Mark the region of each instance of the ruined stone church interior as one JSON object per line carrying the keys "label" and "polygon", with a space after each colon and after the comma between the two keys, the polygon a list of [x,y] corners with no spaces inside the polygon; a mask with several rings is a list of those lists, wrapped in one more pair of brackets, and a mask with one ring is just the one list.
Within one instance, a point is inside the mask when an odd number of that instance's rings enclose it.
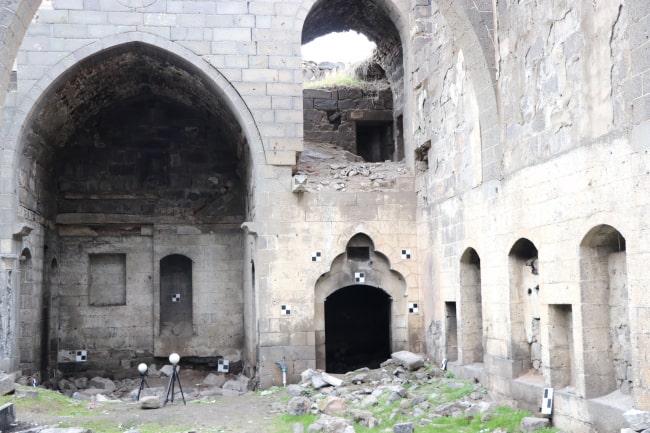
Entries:
{"label": "ruined stone church interior", "polygon": [[[14,0],[0,6],[0,275],[0,369],[51,378],[58,374],[131,374],[140,362],[155,362],[177,351],[185,362],[212,367],[221,359],[267,388],[282,382],[278,361],[286,362],[288,382],[297,382],[306,368],[339,373],[365,366],[375,367],[400,349],[420,353],[460,377],[475,377],[492,393],[510,398],[536,412],[545,388],[555,389],[553,424],[573,432],[614,431],[625,425],[621,414],[631,408],[650,412],[650,288],[650,226],[646,211],[650,185],[650,3],[646,0],[515,1],[504,0]],[[362,69],[362,85],[310,85],[300,47],[326,34],[350,30],[363,34],[377,46]]]}

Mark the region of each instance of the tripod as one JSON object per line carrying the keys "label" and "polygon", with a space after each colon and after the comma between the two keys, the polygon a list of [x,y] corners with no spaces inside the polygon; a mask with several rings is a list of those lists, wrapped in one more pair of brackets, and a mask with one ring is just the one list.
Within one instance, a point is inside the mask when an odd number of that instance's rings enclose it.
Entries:
{"label": "tripod", "polygon": [[166,397],[164,401],[163,406],[165,406],[170,399],[173,405],[174,397],[174,392],[175,382],[178,382],[178,386],[185,406],[186,404],[179,376],[178,375],[177,368],[178,368],[176,364],[174,364],[170,378],[167,388]]}
{"label": "tripod", "polygon": [[141,379],[138,392],[136,401],[139,401],[140,396],[142,391],[142,389],[143,391],[145,384],[148,388],[149,386],[146,380],[147,373],[146,372],[141,374]]}

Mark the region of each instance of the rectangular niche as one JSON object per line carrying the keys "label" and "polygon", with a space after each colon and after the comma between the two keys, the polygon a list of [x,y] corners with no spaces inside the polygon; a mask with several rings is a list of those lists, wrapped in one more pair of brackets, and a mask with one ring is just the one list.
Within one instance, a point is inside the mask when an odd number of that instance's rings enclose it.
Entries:
{"label": "rectangular niche", "polygon": [[107,306],[126,305],[126,254],[89,254],[89,304],[92,306]]}
{"label": "rectangular niche", "polygon": [[456,308],[456,302],[445,302],[446,330],[446,352],[448,361],[458,361],[458,326]]}
{"label": "rectangular niche", "polygon": [[572,305],[568,304],[549,304],[549,328],[550,372],[551,384],[554,388],[575,387],[576,382],[574,369],[575,363],[573,356],[574,351],[573,342],[573,322]]}

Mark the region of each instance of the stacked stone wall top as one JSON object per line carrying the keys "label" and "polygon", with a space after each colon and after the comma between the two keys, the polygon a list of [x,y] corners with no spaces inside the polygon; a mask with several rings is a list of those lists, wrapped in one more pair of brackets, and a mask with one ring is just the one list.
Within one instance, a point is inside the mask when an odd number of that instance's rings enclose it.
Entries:
{"label": "stacked stone wall top", "polygon": [[356,152],[356,122],[392,122],[393,116],[393,108],[392,93],[390,88],[380,89],[369,89],[337,87],[339,88],[315,89],[305,89],[303,93],[304,137],[306,141],[335,144],[340,147],[351,152]]}

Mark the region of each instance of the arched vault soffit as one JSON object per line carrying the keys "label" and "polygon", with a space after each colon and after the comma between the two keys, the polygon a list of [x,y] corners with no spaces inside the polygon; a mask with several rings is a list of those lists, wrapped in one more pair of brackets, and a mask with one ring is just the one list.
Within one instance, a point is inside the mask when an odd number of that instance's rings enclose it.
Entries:
{"label": "arched vault soffit", "polygon": [[341,32],[352,30],[362,33],[375,42],[380,50],[385,46],[387,51],[393,46],[402,46],[402,42],[408,40],[407,24],[402,17],[406,15],[400,12],[395,3],[389,0],[304,0],[299,13],[306,11],[305,16],[299,16],[300,21],[304,20],[302,31],[302,45],[322,36],[334,32]]}
{"label": "arched vault soffit", "polygon": [[[14,160],[4,162],[16,167],[18,163],[17,159],[25,150],[20,148],[24,143],[22,135],[29,131],[29,125],[45,110],[50,99],[81,71],[86,70],[91,74],[97,73],[91,67],[109,58],[133,59],[146,57],[151,62],[149,66],[163,70],[167,70],[176,76],[178,86],[186,86],[189,79],[193,87],[183,97],[192,99],[187,101],[178,100],[179,103],[189,102],[193,105],[212,112],[223,114],[232,119],[235,128],[240,128],[248,144],[251,160],[254,166],[265,163],[264,152],[260,134],[250,111],[236,90],[225,77],[204,61],[188,50],[174,43],[152,35],[138,32],[133,32],[106,38],[89,45],[64,58],[33,86],[20,106],[6,141],[7,148],[16,151],[11,153]],[[67,116],[65,127],[55,133],[57,144],[63,144],[68,130],[74,130],[74,125],[69,125],[71,119]],[[106,92],[113,92],[112,96],[116,98],[126,98],[130,95],[119,92],[129,92],[124,89],[105,89]],[[162,96],[178,98],[178,95],[165,95],[166,87],[149,84],[151,91],[160,91]],[[89,112],[78,114],[87,117],[93,113]],[[84,101],[75,102],[77,107],[81,107]],[[147,86],[146,80],[141,80],[141,86]]]}
{"label": "arched vault soffit", "polygon": [[[316,303],[323,302],[331,294],[341,288],[361,284],[380,288],[390,295],[394,299],[398,301],[402,300],[406,294],[406,281],[401,273],[391,268],[390,260],[382,252],[375,250],[372,240],[367,236],[361,233],[352,237],[346,247],[346,251],[336,256],[331,262],[329,271],[323,274],[317,279],[315,287],[315,299]],[[363,282],[355,278],[359,272],[363,273]],[[367,248],[367,257],[363,257],[363,248]],[[354,242],[360,239],[362,242]]]}

